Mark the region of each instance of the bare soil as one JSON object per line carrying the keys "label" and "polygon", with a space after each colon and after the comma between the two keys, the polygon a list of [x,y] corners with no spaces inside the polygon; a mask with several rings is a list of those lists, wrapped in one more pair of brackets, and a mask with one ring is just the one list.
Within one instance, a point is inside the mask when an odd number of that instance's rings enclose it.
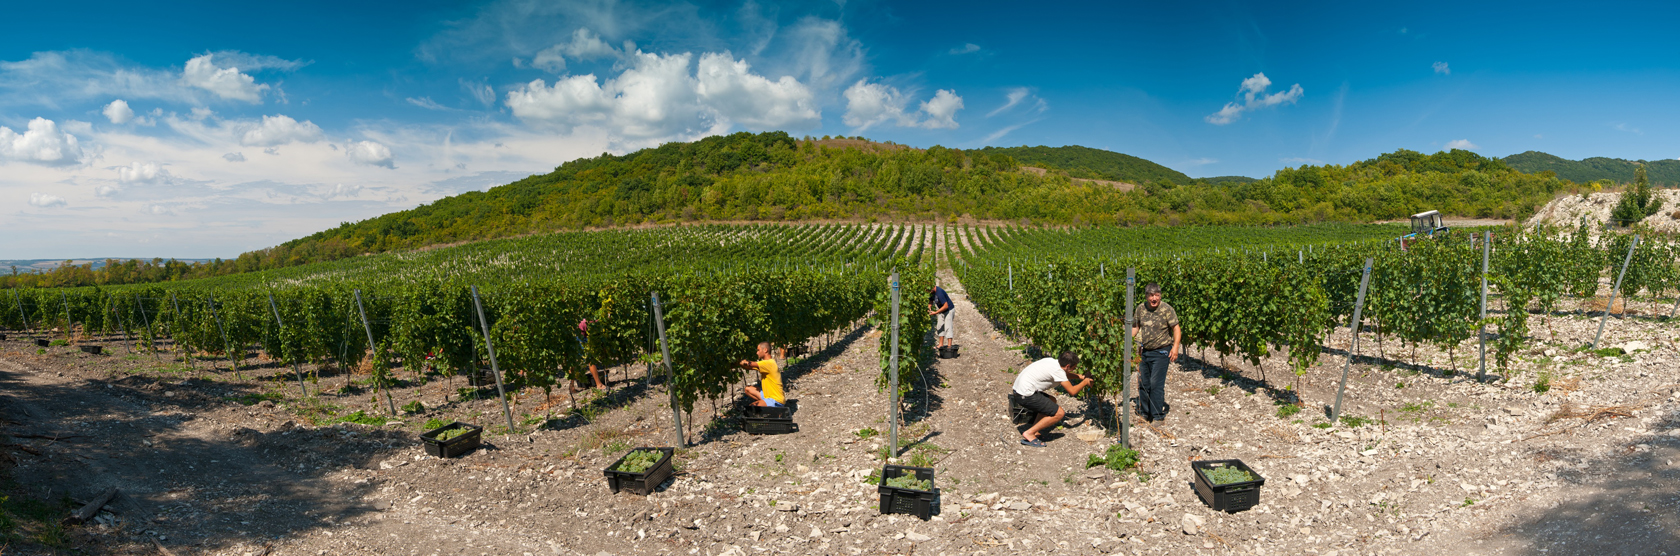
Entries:
{"label": "bare soil", "polygon": [[[798,405],[795,434],[756,436],[740,432],[739,406],[699,404],[674,477],[649,496],[611,493],[601,471],[632,448],[677,443],[664,385],[641,367],[613,369],[609,391],[583,393],[574,412],[564,393],[521,392],[513,407],[518,432],[508,435],[498,401],[460,399],[464,379],[413,381],[392,393],[398,405],[419,399],[428,409],[383,426],[332,422],[355,410],[384,415],[385,400],[352,384],[366,377],[323,368],[304,399],[291,368],[253,359],[236,378],[225,361],[197,363],[197,370],[105,339],[106,356],[55,346],[39,356],[28,335],[0,341],[0,418],[4,418],[12,496],[86,501],[108,486],[122,493],[94,523],[66,528],[60,551],[84,554],[261,554],[1016,554],[1410,554],[1449,549],[1462,554],[1667,554],[1680,545],[1680,376],[1673,324],[1644,317],[1610,318],[1602,344],[1631,352],[1607,357],[1574,349],[1591,341],[1599,320],[1578,310],[1534,318],[1535,337],[1508,380],[1477,381],[1474,342],[1448,352],[1362,335],[1342,403],[1346,422],[1324,429],[1351,339],[1345,329],[1329,338],[1321,362],[1296,381],[1281,353],[1254,367],[1191,346],[1169,372],[1169,418],[1150,426],[1133,419],[1132,444],[1143,453],[1140,469],[1117,472],[1084,464],[1115,441],[1113,401],[1059,397],[1070,417],[1042,449],[1022,446],[1005,413],[1007,389],[1031,351],[979,316],[953,275],[941,275],[957,305],[959,359],[929,360],[928,382],[904,402],[903,461],[930,462],[937,474],[938,512],[930,521],[879,513],[870,474],[880,470],[889,401],[876,386],[878,330],[858,325],[812,343],[810,356],[788,361],[785,388]],[[1266,479],[1258,507],[1233,515],[1210,510],[1191,488],[1191,460],[1240,458]],[[487,426],[483,447],[456,460],[427,457],[417,437],[426,419],[461,420]],[[55,549],[20,539],[7,554],[46,554]],[[1296,402],[1303,410],[1280,418],[1280,404]],[[1533,388],[1543,375],[1551,390]]]}

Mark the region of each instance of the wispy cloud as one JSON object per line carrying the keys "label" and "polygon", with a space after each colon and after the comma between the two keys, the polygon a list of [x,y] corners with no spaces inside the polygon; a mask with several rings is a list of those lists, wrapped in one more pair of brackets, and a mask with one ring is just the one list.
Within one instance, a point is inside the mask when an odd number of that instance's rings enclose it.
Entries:
{"label": "wispy cloud", "polygon": [[966,43],[964,45],[950,49],[949,54],[954,55],[959,55],[972,53],[980,51],[981,47],[973,43]]}
{"label": "wispy cloud", "polygon": [[1432,64],[1433,71],[1438,74],[1449,75],[1452,73],[1448,63],[1439,61]]}
{"label": "wispy cloud", "polygon": [[404,100],[409,104],[422,108],[430,110],[445,111],[456,110],[442,105],[436,102],[429,97],[421,97],[417,98],[409,97]]}
{"label": "wispy cloud", "polygon": [[1613,126],[1613,129],[1620,131],[1639,135],[1643,135],[1642,131],[1638,128],[1633,127],[1624,122],[1625,123],[1618,123]]}
{"label": "wispy cloud", "polygon": [[1467,139],[1456,139],[1448,142],[1445,146],[1446,149],[1451,150],[1473,150],[1481,148]]}
{"label": "wispy cloud", "polygon": [[1236,121],[1245,112],[1285,104],[1295,104],[1303,95],[1305,90],[1298,84],[1292,85],[1288,90],[1270,94],[1265,93],[1273,82],[1262,73],[1258,73],[1242,81],[1239,91],[1242,100],[1240,104],[1236,102],[1227,103],[1221,110],[1204,118],[1207,122],[1217,125],[1225,125]]}
{"label": "wispy cloud", "polygon": [[1005,136],[1010,133],[1028,125],[1038,122],[1041,119],[1035,119],[1012,125],[1002,128],[989,134],[979,142],[983,145],[987,145]]}
{"label": "wispy cloud", "polygon": [[1218,163],[1217,159],[1203,157],[1189,160],[1184,162],[1185,165],[1190,166],[1200,166]]}
{"label": "wispy cloud", "polygon": [[1006,103],[990,112],[985,116],[989,118],[998,115],[1026,102],[1029,98],[1032,102],[1032,110],[1036,113],[1041,113],[1049,109],[1047,103],[1043,98],[1034,95],[1027,87],[1017,87],[1008,90],[1006,94]]}
{"label": "wispy cloud", "polygon": [[1325,164],[1324,161],[1311,158],[1297,157],[1279,158],[1280,162],[1288,164],[1299,165],[1321,165]]}

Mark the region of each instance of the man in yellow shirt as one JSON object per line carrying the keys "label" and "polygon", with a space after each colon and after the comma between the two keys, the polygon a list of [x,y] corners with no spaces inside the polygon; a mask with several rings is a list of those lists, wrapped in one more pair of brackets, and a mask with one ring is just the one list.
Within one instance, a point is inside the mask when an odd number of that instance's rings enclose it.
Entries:
{"label": "man in yellow shirt", "polygon": [[746,394],[755,400],[753,405],[764,407],[783,407],[785,403],[785,396],[783,392],[779,368],[771,355],[769,342],[760,342],[757,347],[757,361],[742,360],[739,365],[744,368],[756,370],[759,374],[760,388],[749,386],[745,387]]}

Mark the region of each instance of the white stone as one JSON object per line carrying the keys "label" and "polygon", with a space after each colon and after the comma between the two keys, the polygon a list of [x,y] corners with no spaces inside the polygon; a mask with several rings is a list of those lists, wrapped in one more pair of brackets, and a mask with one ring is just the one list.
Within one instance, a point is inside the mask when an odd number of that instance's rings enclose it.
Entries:
{"label": "white stone", "polygon": [[929,536],[919,533],[913,531],[905,532],[905,538],[913,542],[925,542],[933,539]]}

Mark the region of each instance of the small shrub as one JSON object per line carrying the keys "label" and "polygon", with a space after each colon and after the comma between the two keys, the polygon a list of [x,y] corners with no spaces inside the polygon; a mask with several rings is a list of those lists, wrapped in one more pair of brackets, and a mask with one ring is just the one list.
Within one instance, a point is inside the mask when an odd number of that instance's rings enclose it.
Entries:
{"label": "small shrub", "polygon": [[1340,419],[1343,424],[1350,427],[1355,428],[1375,422],[1368,418],[1352,416],[1342,416]]}
{"label": "small shrub", "polygon": [[1531,387],[1534,392],[1541,394],[1547,393],[1550,388],[1550,375],[1542,372]]}
{"label": "small shrub", "polygon": [[873,428],[864,428],[854,432],[854,434],[860,439],[865,440],[879,435],[879,431]]}
{"label": "small shrub", "polygon": [[1320,423],[1316,423],[1311,426],[1319,429],[1326,429],[1331,428],[1332,424],[1327,422],[1322,422]]}
{"label": "small shrub", "polygon": [[418,400],[416,400],[400,406],[402,411],[408,414],[415,414],[425,412],[425,406]]}
{"label": "small shrub", "polygon": [[56,339],[51,341],[49,345],[52,347],[67,346],[69,341],[61,339]]}
{"label": "small shrub", "polygon": [[1290,417],[1299,413],[1302,409],[1301,405],[1293,403],[1283,403],[1279,402],[1276,414],[1276,416],[1281,419]]}
{"label": "small shrub", "polygon": [[385,425],[388,419],[385,417],[377,415],[367,415],[362,409],[340,418],[341,422],[355,423],[373,426],[381,426]]}
{"label": "small shrub", "polygon": [[1122,471],[1135,467],[1141,458],[1141,453],[1118,444],[1114,444],[1109,446],[1103,455],[1091,454],[1087,457],[1086,468],[1102,466],[1115,471]]}

